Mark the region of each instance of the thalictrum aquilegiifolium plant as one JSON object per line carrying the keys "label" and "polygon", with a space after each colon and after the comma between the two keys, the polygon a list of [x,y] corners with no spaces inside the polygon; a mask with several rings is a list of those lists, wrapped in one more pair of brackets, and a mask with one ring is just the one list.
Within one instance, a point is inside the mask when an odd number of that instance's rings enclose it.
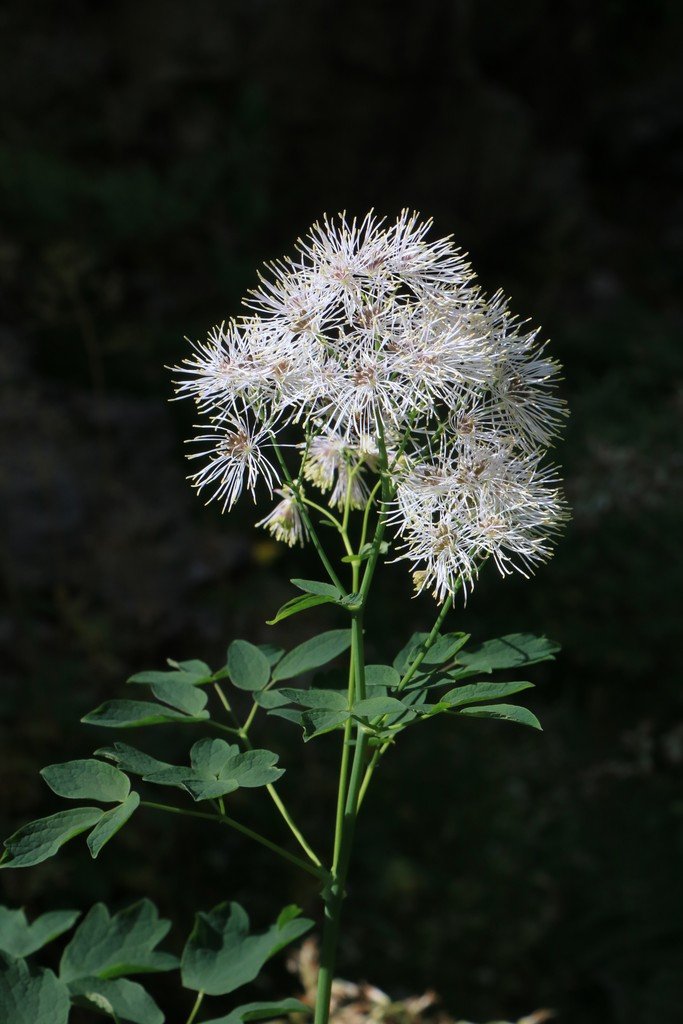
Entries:
{"label": "thalictrum aquilegiifolium plant", "polygon": [[[515,633],[471,648],[468,635],[445,628],[456,601],[466,599],[486,564],[527,575],[551,554],[553,539],[568,514],[548,452],[564,421],[565,408],[556,391],[559,369],[535,331],[513,316],[503,295],[484,296],[470,267],[449,238],[430,240],[430,223],[406,211],[392,224],[368,215],[361,222],[326,218],[298,242],[294,257],[272,264],[245,300],[245,315],[214,328],[176,369],[176,395],[194,400],[201,422],[190,444],[194,486],[228,512],[246,489],[255,500],[270,495],[271,507],[256,523],[285,545],[313,545],[324,578],[291,580],[298,593],[268,620],[273,624],[323,605],[336,606],[344,627],[319,633],[290,651],[235,639],[217,670],[200,660],[170,661],[164,670],[140,672],[129,679],[134,697],[107,701],[82,720],[114,731],[165,725],[196,732],[184,764],[168,764],[124,742],[98,748],[92,757],[48,766],[40,773],[55,794],[79,804],[27,825],[6,840],[2,868],[30,867],[54,855],[64,843],[84,832],[93,858],[140,808],[187,815],[236,830],[317,879],[324,917],[314,1024],[327,1024],[342,910],[358,815],[375,771],[402,731],[436,716],[495,718],[540,729],[533,712],[508,700],[533,684],[523,679],[492,680],[496,670],[517,670],[553,657],[558,646],[542,637]],[[29,924],[22,911],[0,911],[0,1016],[10,1024],[64,1024],[74,1003],[134,1024],[162,1024],[162,1012],[132,974],[180,969],[181,984],[192,993],[186,1023],[233,1024],[307,1010],[297,1000],[246,1004],[219,1018],[206,1016],[205,997],[224,996],[254,979],[267,960],[314,925],[289,905],[267,931],[253,934],[244,908],[228,902],[198,916],[180,960],[155,949],[170,927],[147,900],[112,915],[99,904],[84,917],[63,953],[58,975],[25,959],[75,925],[76,912],[57,911]],[[278,755],[251,743],[255,717],[280,717],[300,728],[306,742],[330,733],[339,746],[338,793],[328,843],[305,837],[281,794]],[[432,629],[409,637],[390,665],[366,663],[364,620],[379,563],[406,561],[417,593],[429,592],[437,605]],[[231,815],[230,795],[240,788],[263,788],[291,834],[287,847],[257,832]],[[317,685],[316,670],[346,658],[346,686]],[[252,706],[244,720],[235,713],[234,690],[247,694]],[[156,796],[158,786],[168,790],[175,801]]]}

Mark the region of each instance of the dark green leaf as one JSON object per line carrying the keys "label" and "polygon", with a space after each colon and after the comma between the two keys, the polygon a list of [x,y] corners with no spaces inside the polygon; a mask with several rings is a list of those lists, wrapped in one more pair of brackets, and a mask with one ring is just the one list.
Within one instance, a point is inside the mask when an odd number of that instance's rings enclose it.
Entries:
{"label": "dark green leaf", "polygon": [[273,680],[281,680],[291,678],[306,673],[327,663],[349,648],[351,641],[351,633],[348,629],[325,632],[303,643],[287,653],[277,665],[273,672]]}
{"label": "dark green leaf", "polygon": [[279,690],[266,690],[255,695],[254,700],[259,706],[267,710],[273,708],[285,706],[289,702],[287,698],[282,695]]}
{"label": "dark green leaf", "polygon": [[5,1024],[67,1024],[70,1008],[70,1002],[68,990],[55,976],[52,971],[43,969],[31,970],[25,961],[0,953],[0,1020]]}
{"label": "dark green leaf", "polygon": [[530,634],[511,634],[500,638],[486,642],[474,651],[460,653],[458,660],[468,668],[483,672],[519,667],[553,659],[556,652],[560,649],[558,644],[543,637],[537,637]]}
{"label": "dark green leaf", "polygon": [[94,800],[106,803],[123,802],[130,791],[130,783],[126,775],[110,764],[93,759],[83,759],[47,766],[41,770],[40,774],[51,789],[62,798]]}
{"label": "dark green leaf", "polygon": [[379,664],[370,664],[365,667],[365,677],[366,689],[382,686],[388,690],[393,689],[397,686],[400,680],[399,673],[391,666]]}
{"label": "dark green leaf", "polygon": [[464,706],[464,705],[503,698],[533,687],[532,683],[524,681],[512,682],[484,682],[464,685],[451,690],[440,699],[440,703],[452,707]]}
{"label": "dark green leaf", "polygon": [[212,674],[210,667],[203,661],[195,659],[191,659],[179,663],[179,667],[184,671],[188,672],[195,676],[204,680],[211,676]]}
{"label": "dark green leaf", "polygon": [[249,935],[249,917],[238,903],[223,903],[209,912],[197,914],[194,927],[183,952],[181,964],[183,986],[212,995],[227,994],[256,978],[265,962],[287,945],[299,938],[313,926],[312,921],[298,917],[281,918],[264,933]]}
{"label": "dark green leaf", "polygon": [[168,763],[160,761],[124,743],[117,742],[111,747],[104,747],[95,751],[96,755],[114,761],[122,770],[135,775],[143,776],[172,767]]}
{"label": "dark green leaf", "polygon": [[268,715],[279,717],[297,724],[302,725],[303,711],[280,707],[276,707],[268,711]]}
{"label": "dark green leaf", "polygon": [[88,836],[87,843],[91,856],[95,859],[104,845],[118,832],[129,819],[140,804],[140,798],[137,793],[131,792],[123,803],[105,813]]}
{"label": "dark green leaf", "polygon": [[296,1013],[308,1015],[312,1013],[311,1007],[297,999],[290,998],[272,1002],[256,1002],[243,1005],[237,1008],[227,1015],[219,1018],[213,1018],[204,1024],[249,1024],[247,1022],[268,1020]]}
{"label": "dark green leaf", "polygon": [[457,652],[461,650],[470,638],[470,635],[465,633],[450,633],[438,637],[432,646],[427,652],[422,662],[421,669],[425,669],[431,667],[441,665],[452,659]]}
{"label": "dark green leaf", "polygon": [[273,625],[287,618],[306,610],[323,604],[334,603],[333,599],[329,597],[313,595],[303,595],[294,598],[288,601],[282,606],[271,620],[266,620],[268,625]]}
{"label": "dark green leaf", "polygon": [[265,656],[268,660],[269,664],[271,667],[277,663],[283,655],[285,650],[272,644],[258,644],[259,649]]}
{"label": "dark green leaf", "polygon": [[416,632],[411,637],[404,647],[400,650],[394,659],[393,666],[400,675],[403,675],[416,654],[419,647],[427,638],[429,634],[422,632]]}
{"label": "dark green leaf", "polygon": [[178,685],[195,685],[201,680],[206,679],[206,673],[189,671],[185,669],[180,668],[167,671],[145,671],[137,673],[128,678],[128,684],[155,685],[177,684]]}
{"label": "dark green leaf", "polygon": [[346,691],[313,688],[307,689],[299,689],[283,687],[277,692],[291,702],[309,708],[331,710],[348,710],[348,697]]}
{"label": "dark green leaf", "polygon": [[34,821],[24,826],[4,842],[9,855],[0,866],[4,868],[27,867],[40,863],[52,856],[68,841],[97,823],[104,813],[100,808],[90,807],[79,807],[57,813]]}
{"label": "dark green leaf", "polygon": [[205,720],[209,717],[208,712],[201,712],[193,716],[189,716],[177,711],[152,702],[129,700],[112,700],[104,703],[81,719],[84,724],[91,724],[109,728],[127,728],[161,724],[172,722],[182,722],[186,723]]}
{"label": "dark green leaf", "polygon": [[243,640],[234,640],[228,649],[227,663],[228,673],[233,684],[242,690],[257,691],[261,690],[267,685],[270,678],[270,662],[264,653],[257,647]]}
{"label": "dark green leaf", "polygon": [[176,786],[185,789],[197,800],[216,799],[234,792],[238,787],[253,788],[267,785],[277,780],[285,773],[275,766],[279,756],[267,750],[253,750],[241,752],[237,745],[232,745],[221,739],[206,738],[194,744],[190,751],[191,766],[168,766],[145,775],[144,780],[155,784]]}
{"label": "dark green leaf", "polygon": [[399,700],[395,698],[387,696],[372,696],[354,704],[352,711],[355,718],[366,718],[371,719],[381,715],[403,713],[405,710],[405,705]]}
{"label": "dark green leaf", "polygon": [[525,725],[538,730],[542,730],[540,723],[535,715],[525,707],[502,704],[495,705],[477,705],[462,708],[457,714],[477,717],[498,719]]}
{"label": "dark green leaf", "polygon": [[344,595],[337,587],[330,583],[314,581],[302,579],[291,579],[291,583],[299,589],[307,593],[319,596],[327,597],[334,601],[341,600]]}
{"label": "dark green leaf", "polygon": [[49,912],[37,918],[29,925],[23,910],[12,910],[0,905],[0,950],[14,957],[26,957],[37,951],[72,927],[80,915],[79,911],[70,910]]}
{"label": "dark green leaf", "polygon": [[306,741],[334,730],[344,724],[350,716],[350,712],[346,710],[310,710],[304,712],[301,717],[301,723],[304,728],[304,737]]}
{"label": "dark green leaf", "polygon": [[72,997],[77,1004],[113,1017],[119,1021],[126,1021],[132,1024],[163,1024],[165,1017],[153,999],[140,984],[125,979],[105,980],[94,978],[86,978],[73,981],[68,987]]}
{"label": "dark green leaf", "polygon": [[69,983],[85,978],[113,979],[124,975],[168,971],[179,964],[176,957],[154,950],[170,929],[170,922],[159,918],[155,905],[144,899],[112,916],[102,903],[93,906],[81,923],[63,954],[60,965],[60,979]]}

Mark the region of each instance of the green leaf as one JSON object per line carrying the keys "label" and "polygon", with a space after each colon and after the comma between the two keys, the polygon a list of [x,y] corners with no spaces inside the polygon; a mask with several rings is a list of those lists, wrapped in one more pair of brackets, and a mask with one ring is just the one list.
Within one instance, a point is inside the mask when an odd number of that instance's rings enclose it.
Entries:
{"label": "green leaf", "polygon": [[26,957],[37,951],[72,927],[80,915],[79,911],[70,910],[49,912],[37,918],[29,925],[23,910],[12,910],[0,905],[0,950],[14,957]]}
{"label": "green leaf", "polygon": [[272,644],[260,644],[258,647],[268,660],[270,666],[273,666],[280,660],[284,653],[283,649]]}
{"label": "green leaf", "polygon": [[179,663],[179,667],[184,671],[188,672],[195,676],[204,680],[211,677],[212,673],[210,667],[203,661],[195,659],[191,659]]}
{"label": "green leaf", "polygon": [[31,970],[25,961],[0,953],[0,1020],[5,1024],[67,1024],[70,1010],[70,1002],[68,990],[50,970],[40,969]]}
{"label": "green leaf", "polygon": [[249,691],[260,691],[267,685],[270,678],[270,662],[264,653],[257,647],[243,640],[234,640],[228,648],[227,663],[228,673],[233,684],[238,688]]}
{"label": "green leaf", "polygon": [[376,664],[370,664],[365,666],[365,676],[366,690],[372,688],[382,686],[388,690],[393,689],[397,686],[400,681],[400,676],[396,669],[388,665]]}
{"label": "green leaf", "polygon": [[47,766],[41,770],[40,774],[51,789],[58,795],[67,799],[83,799],[100,801],[106,803],[118,803],[125,800],[130,790],[130,783],[126,775],[111,765],[94,759],[83,759]]}
{"label": "green leaf", "polygon": [[266,620],[267,624],[273,625],[287,618],[306,610],[323,604],[334,603],[334,599],[325,596],[311,595],[302,595],[291,599],[282,606],[271,620]]}
{"label": "green leaf", "polygon": [[97,823],[87,839],[87,845],[94,860],[102,848],[123,826],[130,818],[140,804],[140,796],[135,792],[131,792],[123,803],[118,806],[107,811]]}
{"label": "green leaf", "polygon": [[153,695],[162,702],[187,714],[196,715],[203,711],[208,701],[208,696],[206,691],[192,684],[171,681],[162,683],[153,684],[151,688]]}
{"label": "green leaf", "polygon": [[94,978],[87,978],[74,981],[67,988],[77,1004],[111,1016],[116,1020],[131,1022],[135,1024],[163,1024],[165,1017],[153,999],[140,984],[125,979],[105,980]]}
{"label": "green leaf", "polygon": [[360,701],[354,704],[352,711],[354,718],[366,718],[371,719],[382,715],[402,713],[406,710],[405,706],[401,701],[396,698],[385,696],[371,696]]}
{"label": "green leaf", "polygon": [[283,696],[279,690],[263,691],[255,695],[254,700],[259,706],[267,710],[278,707],[284,706],[289,702],[287,698]]}
{"label": "green leaf", "polygon": [[152,702],[129,700],[112,700],[104,703],[81,719],[81,723],[96,725],[109,728],[127,728],[178,722],[188,723],[206,720],[209,716],[208,712],[201,712],[191,716]]}
{"label": "green leaf", "polygon": [[104,813],[100,808],[90,807],[79,807],[57,813],[34,821],[24,826],[4,842],[8,856],[0,866],[4,868],[15,868],[32,866],[46,860],[52,856],[68,841],[97,823]]}
{"label": "green leaf", "polygon": [[533,687],[532,683],[524,681],[512,682],[484,682],[465,685],[452,689],[441,698],[439,703],[453,707],[463,706],[468,704],[497,699],[510,696],[514,694]]}
{"label": "green leaf", "polygon": [[60,979],[68,984],[84,978],[114,979],[129,974],[165,972],[178,966],[177,957],[154,950],[170,929],[170,922],[160,918],[154,904],[146,898],[112,916],[102,903],[93,906],[81,923],[62,955],[60,966]]}
{"label": "green leaf", "polygon": [[313,595],[327,597],[334,601],[341,600],[344,596],[340,590],[334,585],[329,583],[300,579],[291,579],[291,583],[300,590]]}
{"label": "green leaf", "polygon": [[412,661],[418,648],[427,638],[430,634],[423,632],[416,632],[411,637],[404,647],[400,650],[394,659],[393,664],[394,669],[402,676]]}
{"label": "green leaf", "polygon": [[155,784],[175,786],[187,790],[196,801],[217,798],[231,793],[240,787],[253,788],[267,785],[277,780],[285,773],[275,766],[279,756],[267,750],[252,750],[241,752],[237,745],[232,745],[221,739],[206,738],[194,744],[190,752],[191,766],[166,766],[143,776],[144,780]]}
{"label": "green leaf", "polygon": [[301,716],[301,723],[304,729],[304,740],[308,741],[315,737],[325,734],[343,725],[350,718],[350,711],[346,710],[307,710]]}
{"label": "green leaf", "polygon": [[309,1015],[313,1012],[311,1007],[297,999],[288,998],[273,1002],[256,1002],[242,1005],[227,1015],[219,1018],[213,1018],[204,1024],[249,1024],[247,1022],[268,1020],[296,1013]]}
{"label": "green leaf", "polygon": [[287,653],[277,665],[273,672],[273,680],[281,680],[291,678],[306,673],[327,663],[349,648],[351,641],[351,633],[348,629],[325,632],[303,643]]}
{"label": "green leaf", "polygon": [[304,712],[303,711],[280,707],[276,707],[268,711],[269,715],[285,719],[301,726]]}
{"label": "green leaf", "polygon": [[498,719],[524,725],[542,731],[542,727],[536,716],[525,707],[505,704],[495,705],[477,705],[462,708],[457,714],[477,717]]}
{"label": "green leaf", "polygon": [[172,767],[170,764],[161,761],[124,743],[117,742],[111,747],[104,747],[95,751],[95,755],[114,761],[124,771],[136,775],[143,776]]}
{"label": "green leaf", "polygon": [[184,949],[181,962],[182,982],[185,987],[197,991],[203,991],[210,995],[225,995],[255,979],[266,961],[290,943],[295,941],[312,927],[313,921],[296,916],[282,917],[264,933],[249,935],[249,917],[238,903],[223,903],[207,913],[201,913],[196,916],[194,927]]}
{"label": "green leaf", "polygon": [[283,687],[277,692],[291,702],[308,708],[332,710],[348,710],[348,697],[346,691],[313,688],[307,689],[299,689]]}
{"label": "green leaf", "polygon": [[435,642],[426,654],[420,669],[441,665],[450,660],[461,650],[470,638],[470,634],[457,632],[438,636]]}
{"label": "green leaf", "polygon": [[135,674],[128,678],[127,684],[155,685],[176,684],[181,685],[196,685],[200,681],[205,680],[207,675],[211,674],[208,666],[204,666],[208,672],[198,671],[192,671],[181,668],[173,669],[169,671],[143,671]]}
{"label": "green leaf", "polygon": [[523,666],[554,659],[554,655],[560,648],[558,644],[543,637],[539,637],[529,634],[511,634],[501,638],[485,642],[473,652],[462,652],[458,660],[470,669],[485,672]]}

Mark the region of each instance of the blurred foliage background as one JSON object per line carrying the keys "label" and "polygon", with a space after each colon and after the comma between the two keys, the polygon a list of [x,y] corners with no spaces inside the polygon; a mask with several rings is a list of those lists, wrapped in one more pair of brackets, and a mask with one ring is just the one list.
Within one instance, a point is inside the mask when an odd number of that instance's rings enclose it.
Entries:
{"label": "blurred foliage background", "polygon": [[[543,735],[485,722],[457,729],[438,720],[408,738],[382,769],[364,814],[345,924],[341,974],[370,980],[397,995],[434,987],[451,1013],[478,1021],[553,1006],[568,1024],[674,1024],[683,1004],[683,719],[679,682],[682,454],[681,313],[683,79],[680,74],[683,9],[677,2],[428,0],[403,6],[385,0],[229,0],[10,3],[0,11],[0,412],[2,724],[2,834],[55,807],[36,769],[94,749],[102,735],[76,724],[81,714],[118,691],[131,671],[160,666],[166,656],[222,662],[229,639],[300,641],[325,620],[300,617],[271,630],[263,621],[291,593],[287,579],[316,572],[308,553],[283,551],[255,531],[248,501],[227,519],[201,505],[186,483],[183,444],[192,410],[170,404],[170,365],[210,326],[234,313],[260,262],[280,256],[322,211],[397,213],[406,204],[435,217],[438,233],[454,233],[491,291],[502,285],[519,313],[541,323],[563,363],[572,419],[560,453],[575,517],[553,563],[531,583],[487,575],[456,622],[480,639],[519,629],[548,634],[564,645],[558,663],[533,671]],[[238,898],[263,925],[289,896],[316,909],[308,883],[230,836],[141,814],[95,864],[80,843],[38,869],[3,874],[1,898],[34,911],[107,899],[115,907],[147,893],[185,930],[195,907]],[[324,738],[301,751],[284,721],[272,741],[291,769],[284,788],[312,834],[327,827],[333,798],[336,739]],[[381,601],[373,612],[374,656],[390,656],[434,612],[428,599],[412,601],[403,567],[387,567]],[[264,829],[271,809],[258,799],[234,812]],[[169,757],[188,741],[165,732],[156,741]],[[294,983],[273,970],[270,982],[280,990]],[[161,991],[171,1023],[182,1015]]]}

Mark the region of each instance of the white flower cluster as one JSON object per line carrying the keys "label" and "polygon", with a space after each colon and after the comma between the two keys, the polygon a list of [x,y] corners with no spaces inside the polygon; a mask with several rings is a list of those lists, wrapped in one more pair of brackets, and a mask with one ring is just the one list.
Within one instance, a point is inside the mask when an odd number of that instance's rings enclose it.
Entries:
{"label": "white flower cluster", "polygon": [[298,486],[311,484],[329,495],[330,507],[364,507],[372,477],[382,465],[391,474],[389,518],[399,539],[400,557],[412,562],[417,591],[432,590],[439,602],[461,585],[471,584],[482,561],[491,556],[504,574],[515,568],[525,573],[549,555],[549,542],[566,513],[554,474],[541,463],[564,418],[564,405],[554,392],[559,366],[546,355],[535,331],[528,330],[511,315],[501,294],[487,300],[475,282],[473,272],[449,239],[428,240],[431,224],[406,211],[390,226],[369,213],[360,223],[341,217],[316,224],[298,246],[295,258],[275,263],[245,300],[249,314],[214,329],[179,368],[178,395],[192,397],[211,423],[195,440],[200,448],[190,457],[207,460],[192,479],[198,490],[206,488],[229,509],[246,486],[253,493],[258,479],[283,499],[261,524],[286,543],[304,542],[297,493],[285,482],[276,439],[284,427],[297,424],[304,436]]}

